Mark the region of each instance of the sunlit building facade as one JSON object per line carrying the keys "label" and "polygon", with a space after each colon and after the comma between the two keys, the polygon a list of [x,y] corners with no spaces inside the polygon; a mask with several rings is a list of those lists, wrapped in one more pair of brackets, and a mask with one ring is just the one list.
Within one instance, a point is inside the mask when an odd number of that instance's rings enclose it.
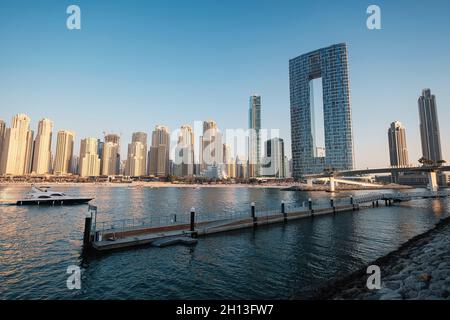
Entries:
{"label": "sunlit building facade", "polygon": [[[352,117],[350,99],[350,90],[348,66],[348,53],[346,43],[341,43],[317,50],[300,56],[289,61],[291,120],[291,132],[293,167],[293,178],[300,178],[303,174],[322,173],[326,167],[335,170],[353,170],[354,160],[352,126]],[[323,94],[323,104],[325,156],[320,158],[316,154],[316,146],[314,140],[314,111],[312,103],[311,81],[321,78]]]}
{"label": "sunlit building facade", "polygon": [[75,134],[74,132],[66,130],[58,131],[57,136],[56,152],[53,171],[57,175],[61,174],[76,173],[76,171],[73,171],[72,164],[73,153]]}
{"label": "sunlit building facade", "polygon": [[442,159],[442,155],[441,146],[439,124],[437,111],[436,96],[432,95],[430,89],[424,89],[421,96],[419,97],[418,102],[420,122],[420,129],[422,150],[422,154],[425,159],[430,160],[436,163]]}
{"label": "sunlit building facade", "polygon": [[94,176],[99,176],[101,168],[100,167],[101,162],[98,153],[98,143],[97,139],[93,138],[87,138],[81,140],[80,148],[79,163],[79,172],[80,176],[85,177]]}
{"label": "sunlit building facade", "polygon": [[30,118],[24,114],[17,114],[12,118],[11,128],[6,128],[5,130],[1,155],[0,168],[0,174],[21,175],[28,174],[31,172],[33,143],[33,132],[30,128]]}
{"label": "sunlit building facade", "polygon": [[147,134],[143,132],[135,132],[132,136],[132,142],[128,145],[128,149],[127,160],[125,166],[125,175],[132,176],[144,176],[146,173],[147,151]]}
{"label": "sunlit building facade", "polygon": [[53,123],[50,119],[41,119],[38,124],[38,128],[34,143],[33,155],[32,166],[32,173],[39,174],[47,174],[52,172],[52,165],[51,158],[52,160],[51,150]]}
{"label": "sunlit building facade", "polygon": [[250,177],[257,177],[261,175],[261,131],[261,96],[257,95],[253,95],[250,97],[249,104],[248,118],[249,122],[249,164],[248,168]]}

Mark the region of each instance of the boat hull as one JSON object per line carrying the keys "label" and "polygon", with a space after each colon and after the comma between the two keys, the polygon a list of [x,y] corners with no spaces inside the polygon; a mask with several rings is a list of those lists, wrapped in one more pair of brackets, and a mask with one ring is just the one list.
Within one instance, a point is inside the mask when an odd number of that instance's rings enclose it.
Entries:
{"label": "boat hull", "polygon": [[18,200],[15,205],[68,205],[72,205],[83,204],[87,203],[92,200],[94,199],[92,198],[78,198],[74,199],[28,199]]}

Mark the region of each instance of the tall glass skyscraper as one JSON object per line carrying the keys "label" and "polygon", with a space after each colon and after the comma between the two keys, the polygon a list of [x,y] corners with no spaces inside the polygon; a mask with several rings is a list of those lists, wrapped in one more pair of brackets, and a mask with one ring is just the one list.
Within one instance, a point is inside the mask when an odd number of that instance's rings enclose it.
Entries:
{"label": "tall glass skyscraper", "polygon": [[407,144],[406,141],[406,130],[402,123],[398,121],[394,121],[391,125],[388,131],[389,150],[390,158],[390,165],[393,167],[406,167],[409,165]]}
{"label": "tall glass skyscraper", "polygon": [[430,89],[424,89],[421,96],[419,97],[418,102],[420,121],[420,127],[422,150],[423,157],[436,163],[437,161],[442,160],[442,156],[441,147],[439,126],[436,101],[435,95],[432,95]]}
{"label": "tall glass skyscraper", "polygon": [[261,172],[261,143],[260,139],[261,121],[261,96],[257,95],[251,95],[249,103],[249,127],[250,131],[249,138],[249,177],[256,177],[260,176]]}
{"label": "tall glass skyscraper", "polygon": [[[293,177],[298,178],[305,174],[321,173],[324,169],[329,168],[336,170],[353,170],[354,162],[351,107],[350,100],[350,90],[348,68],[348,53],[346,43],[341,43],[317,50],[300,56],[289,61],[291,117],[291,133],[293,164]],[[315,143],[316,129],[314,125],[314,103],[311,82],[317,79],[322,81],[325,154],[317,152],[318,147]]]}
{"label": "tall glass skyscraper", "polygon": [[[390,165],[393,167],[406,167],[409,165],[407,144],[406,141],[406,130],[400,121],[396,121],[391,123],[391,125],[388,131],[389,152],[390,158]],[[392,182],[397,183],[399,182],[399,173],[392,173]]]}

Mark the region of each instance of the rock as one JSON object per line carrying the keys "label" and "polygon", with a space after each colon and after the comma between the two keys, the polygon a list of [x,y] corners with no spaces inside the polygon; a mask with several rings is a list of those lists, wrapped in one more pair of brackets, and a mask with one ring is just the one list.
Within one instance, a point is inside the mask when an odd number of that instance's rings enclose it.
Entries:
{"label": "rock", "polygon": [[406,292],[405,293],[404,295],[405,299],[414,299],[418,297],[419,292],[415,290],[410,290]]}
{"label": "rock", "polygon": [[427,282],[431,280],[432,278],[432,276],[428,273],[422,273],[419,277],[419,279],[423,281],[427,281]]}
{"label": "rock", "polygon": [[402,286],[403,282],[400,280],[394,280],[392,281],[385,281],[387,282],[383,283],[383,287],[385,287],[392,290],[397,290]]}
{"label": "rock", "polygon": [[416,284],[418,281],[418,279],[413,275],[411,275],[407,277],[404,281],[404,283],[405,287],[410,288],[414,288]]}
{"label": "rock", "polygon": [[446,279],[450,271],[450,270],[444,270],[436,269],[438,270],[433,270],[431,273],[433,279],[438,280],[442,280]]}
{"label": "rock", "polygon": [[394,291],[392,291],[392,292],[381,295],[380,300],[402,300],[403,298],[400,294]]}
{"label": "rock", "polygon": [[[446,269],[448,265],[447,262],[441,262],[438,267],[440,269]],[[438,259],[437,261],[439,261]]]}

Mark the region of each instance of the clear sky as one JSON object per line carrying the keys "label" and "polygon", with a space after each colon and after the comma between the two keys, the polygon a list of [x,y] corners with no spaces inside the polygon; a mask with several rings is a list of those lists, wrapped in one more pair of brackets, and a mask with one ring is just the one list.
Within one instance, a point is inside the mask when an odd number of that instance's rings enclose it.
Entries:
{"label": "clear sky", "polygon": [[[0,5],[0,116],[9,124],[13,115],[20,112],[29,114],[34,130],[40,118],[47,117],[55,121],[55,130],[70,129],[76,132],[78,140],[87,136],[102,137],[102,131],[122,133],[122,150],[124,154],[133,131],[144,131],[150,133],[156,124],[167,124],[171,130],[198,120],[215,119],[220,128],[247,128],[248,97],[255,92],[262,96],[262,125],[266,128],[279,128],[290,153],[290,126],[288,60],[301,54],[339,42],[348,43],[356,161],[358,168],[388,165],[387,130],[391,121],[399,120],[406,126],[410,158],[413,163],[420,157],[417,99],[423,88],[430,87],[437,98],[444,158],[450,160],[450,0],[343,1],[187,0],[140,0],[43,0],[39,1],[1,0]],[[382,11],[382,30],[367,30],[366,25],[366,10],[369,4],[378,4]],[[82,15],[82,30],[66,29],[66,7],[72,4],[80,5]]]}

